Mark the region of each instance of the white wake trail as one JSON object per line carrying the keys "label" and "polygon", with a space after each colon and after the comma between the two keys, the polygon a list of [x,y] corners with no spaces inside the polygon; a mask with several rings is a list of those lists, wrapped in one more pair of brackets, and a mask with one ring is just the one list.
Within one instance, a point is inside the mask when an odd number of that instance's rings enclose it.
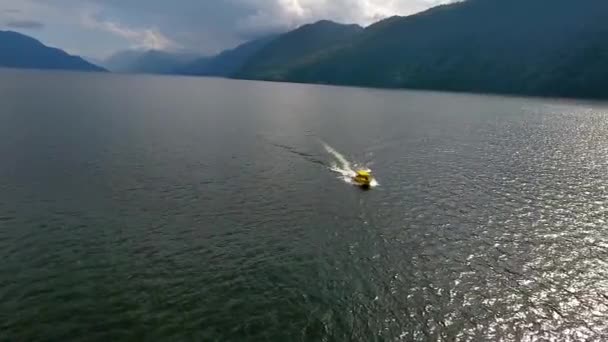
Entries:
{"label": "white wake trail", "polygon": [[[355,168],[359,170],[365,170],[371,172],[370,168],[364,167],[360,167],[357,165],[352,163],[343,155],[326,143],[322,142],[323,145],[327,152],[335,158],[335,160],[331,165],[330,170],[331,170],[341,175],[341,177],[339,177],[349,184],[353,184],[353,178],[356,174]],[[374,187],[380,184],[374,178],[370,186]]]}

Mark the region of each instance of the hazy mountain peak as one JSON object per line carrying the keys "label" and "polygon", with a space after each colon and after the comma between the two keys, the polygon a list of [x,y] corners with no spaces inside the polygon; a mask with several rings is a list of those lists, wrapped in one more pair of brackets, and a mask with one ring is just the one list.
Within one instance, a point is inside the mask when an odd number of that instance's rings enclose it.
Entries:
{"label": "hazy mountain peak", "polygon": [[191,62],[200,57],[200,55],[195,53],[183,51],[179,52],[172,52],[163,50],[145,49],[131,49],[117,52],[105,60],[103,65],[112,71],[117,72],[148,73],[165,74],[174,72],[181,67]]}

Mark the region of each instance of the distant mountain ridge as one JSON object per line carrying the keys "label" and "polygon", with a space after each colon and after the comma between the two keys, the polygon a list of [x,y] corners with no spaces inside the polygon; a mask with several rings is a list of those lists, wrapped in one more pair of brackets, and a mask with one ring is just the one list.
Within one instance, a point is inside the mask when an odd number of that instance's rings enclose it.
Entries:
{"label": "distant mountain ridge", "polygon": [[197,54],[184,52],[172,52],[156,50],[126,50],[114,54],[104,61],[103,65],[110,70],[114,72],[139,73],[162,74],[170,74],[174,73],[183,66],[188,64],[201,57]]}
{"label": "distant mountain ridge", "polygon": [[234,76],[238,78],[265,79],[281,79],[287,71],[301,64],[305,64],[314,55],[329,51],[335,46],[351,40],[363,31],[363,27],[353,24],[349,25],[341,24],[326,20],[322,20],[312,24],[308,24],[281,35],[272,41],[250,58]]}
{"label": "distant mountain ridge", "polygon": [[247,61],[270,43],[277,38],[277,34],[257,39],[240,45],[232,49],[226,50],[215,56],[200,58],[178,69],[177,73],[187,75],[210,76],[214,76],[231,77],[244,66]]}
{"label": "distant mountain ridge", "polygon": [[226,50],[216,56],[201,58],[177,70],[177,74],[201,76],[214,76],[238,78],[265,79],[273,79],[271,74],[276,73],[276,68],[289,68],[299,62],[299,58],[307,58],[312,54],[321,52],[341,42],[347,41],[363,30],[361,26],[352,24],[348,25],[340,24],[326,20],[322,20],[316,23],[304,25],[292,31],[282,34],[268,36],[242,44],[233,49]]}
{"label": "distant mountain ridge", "polygon": [[608,44],[602,43],[608,32],[608,1],[580,0],[575,3],[568,0],[467,0],[451,4],[439,6],[411,16],[388,18],[354,34],[347,39],[334,42],[314,51],[302,51],[300,39],[292,38],[293,32],[281,36],[282,43],[280,47],[264,49],[234,76],[238,78],[296,82],[395,88],[407,88],[549,96],[608,98]]}
{"label": "distant mountain ridge", "polygon": [[113,72],[129,73],[174,74],[198,76],[208,76],[231,77],[256,53],[277,37],[273,35],[244,43],[232,49],[225,50],[214,56],[203,56],[191,53],[185,53],[151,50],[144,51],[138,50],[131,50],[121,51],[104,60],[103,65]]}
{"label": "distant mountain ridge", "polygon": [[62,50],[46,46],[39,41],[26,35],[12,31],[0,31],[0,67],[15,68],[51,69],[103,72],[107,70],[86,61],[80,57],[71,55]]}

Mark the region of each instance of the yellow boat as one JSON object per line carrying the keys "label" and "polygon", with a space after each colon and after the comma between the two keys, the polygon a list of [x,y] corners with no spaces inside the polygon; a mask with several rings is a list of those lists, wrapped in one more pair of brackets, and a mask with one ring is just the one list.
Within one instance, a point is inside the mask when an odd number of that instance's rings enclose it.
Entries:
{"label": "yellow boat", "polygon": [[369,189],[371,185],[373,178],[370,172],[371,171],[362,170],[358,170],[353,178],[353,181],[359,186],[364,189]]}

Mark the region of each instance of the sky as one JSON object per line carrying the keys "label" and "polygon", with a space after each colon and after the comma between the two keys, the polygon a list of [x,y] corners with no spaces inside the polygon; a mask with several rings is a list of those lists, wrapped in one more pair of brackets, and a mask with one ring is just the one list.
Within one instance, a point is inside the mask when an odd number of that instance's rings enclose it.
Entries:
{"label": "sky", "polygon": [[58,47],[72,53],[99,60],[106,58],[119,51],[131,49],[151,49],[175,51],[187,51],[210,55],[235,46],[245,41],[271,33],[283,32],[301,25],[323,19],[346,23],[357,23],[364,26],[389,16],[412,14],[451,0],[0,0],[0,30],[13,30],[32,36],[51,46]]}

